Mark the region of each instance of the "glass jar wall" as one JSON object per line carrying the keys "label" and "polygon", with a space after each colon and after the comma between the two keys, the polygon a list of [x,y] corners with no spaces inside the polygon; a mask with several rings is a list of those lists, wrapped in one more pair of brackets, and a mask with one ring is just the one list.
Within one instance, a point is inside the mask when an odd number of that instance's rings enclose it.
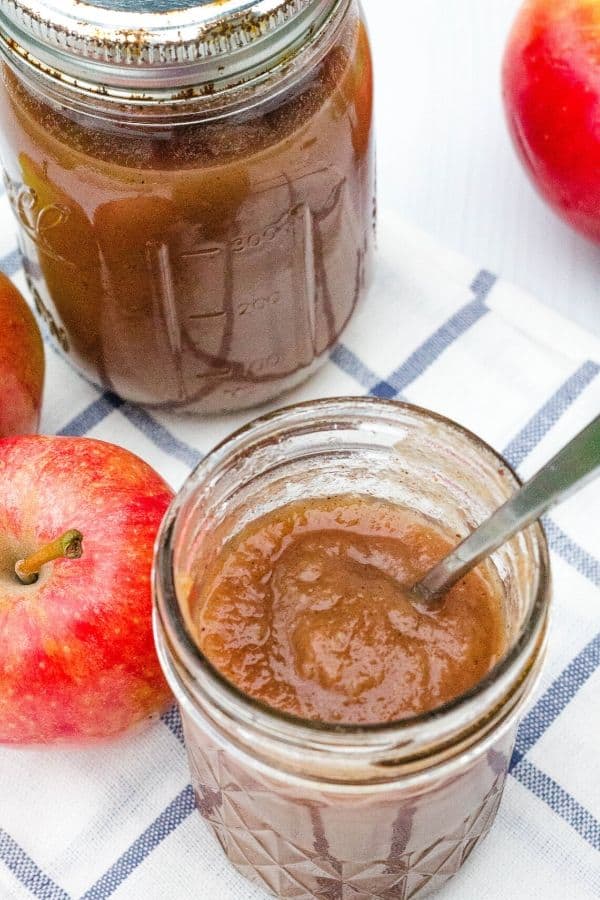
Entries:
{"label": "glass jar wall", "polygon": [[[214,412],[256,405],[292,387],[312,372],[334,344],[367,289],[372,258],[374,225],[374,158],[372,124],[372,65],[365,23],[355,0],[306,0],[298,4],[280,3],[282,24],[262,42],[240,17],[265,3],[184,3],[185,22],[214,10],[202,46],[175,46],[164,37],[166,13],[152,15],[158,36],[139,66],[134,58],[111,65],[124,52],[116,25],[108,34],[108,23],[123,13],[104,10],[105,43],[83,58],[52,46],[46,35],[42,43],[0,11],[0,25],[6,26],[0,94],[0,149],[8,194],[18,222],[26,273],[38,310],[57,343],[83,371],[129,401],[192,412]],[[227,29],[246,47],[244,64],[237,61],[241,53]],[[76,5],[72,28],[81,28],[81,4]],[[177,60],[198,57],[182,66]],[[137,12],[126,20],[135,25]]]}
{"label": "glass jar wall", "polygon": [[198,808],[235,866],[281,898],[416,897],[436,890],[457,872],[493,824],[506,778],[518,723],[539,671],[545,647],[549,601],[548,553],[542,529],[536,526],[507,543],[486,565],[487,574],[500,585],[508,648],[505,656],[474,689],[432,712],[383,725],[329,725],[292,717],[251,699],[220,674],[197,648],[193,620],[194,585],[229,540],[257,517],[300,499],[363,494],[413,509],[464,537],[513,493],[518,481],[505,462],[474,436],[446,420],[409,405],[343,398],[306,404],[264,418],[228,440],[205,459],[178,496],[163,525],[155,570],[155,634],[163,668],[180,705]]}

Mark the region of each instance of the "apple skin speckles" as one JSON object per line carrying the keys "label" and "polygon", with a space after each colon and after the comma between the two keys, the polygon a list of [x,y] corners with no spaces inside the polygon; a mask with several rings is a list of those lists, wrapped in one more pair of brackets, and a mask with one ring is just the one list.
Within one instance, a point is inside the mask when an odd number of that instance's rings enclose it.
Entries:
{"label": "apple skin speckles", "polygon": [[[151,621],[151,570],[155,535],[174,493],[151,467],[121,447],[86,438],[24,436],[0,440],[0,743],[19,745],[82,742],[110,737],[137,726],[169,706],[171,698],[154,650]],[[73,527],[83,533],[83,557],[74,560],[60,559],[44,566],[35,585],[20,585],[13,575],[14,563]]]}

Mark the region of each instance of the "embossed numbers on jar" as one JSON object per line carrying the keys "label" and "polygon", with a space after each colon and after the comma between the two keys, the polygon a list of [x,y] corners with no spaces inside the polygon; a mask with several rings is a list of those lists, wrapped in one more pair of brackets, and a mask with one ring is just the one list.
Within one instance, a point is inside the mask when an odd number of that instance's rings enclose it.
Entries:
{"label": "embossed numbers on jar", "polygon": [[149,321],[146,305],[120,308],[116,314],[129,316],[141,330],[161,318],[172,328],[164,336],[169,343],[165,356],[173,365],[163,369],[165,376],[171,367],[174,386],[182,402],[194,397],[203,389],[236,399],[252,401],[255,392],[311,366],[337,338],[349,318],[365,285],[365,255],[368,251],[351,199],[346,179],[330,168],[294,178],[294,193],[304,201],[290,205],[290,187],[282,182],[252,191],[236,210],[236,223],[230,235],[209,240],[206,225],[189,226],[176,220],[164,240],[145,243],[147,293],[153,297],[154,315]]}

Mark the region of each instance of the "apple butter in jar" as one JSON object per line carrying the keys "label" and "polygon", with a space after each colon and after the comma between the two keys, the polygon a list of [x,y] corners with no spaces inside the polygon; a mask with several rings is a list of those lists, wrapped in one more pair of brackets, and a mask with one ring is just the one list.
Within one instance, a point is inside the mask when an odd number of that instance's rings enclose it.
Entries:
{"label": "apple butter in jar", "polygon": [[17,220],[25,271],[38,310],[56,343],[84,373],[126,399],[155,407],[202,413],[251,407],[297,385],[323,361],[369,287],[375,225],[372,63],[364,16],[354,0],[93,0],[0,0],[0,151],[8,195]]}
{"label": "apple butter in jar", "polygon": [[537,679],[545,652],[550,596],[548,549],[541,525],[520,533],[458,583],[433,607],[415,601],[406,590],[512,495],[519,482],[507,464],[482,441],[450,421],[411,405],[343,397],[293,407],[256,421],[217,447],[190,477],[162,523],[154,572],[155,634],[161,665],[180,705],[197,806],[229,858],[242,873],[281,898],[415,898],[436,891],[458,872],[491,829],[500,803],[520,719]]}

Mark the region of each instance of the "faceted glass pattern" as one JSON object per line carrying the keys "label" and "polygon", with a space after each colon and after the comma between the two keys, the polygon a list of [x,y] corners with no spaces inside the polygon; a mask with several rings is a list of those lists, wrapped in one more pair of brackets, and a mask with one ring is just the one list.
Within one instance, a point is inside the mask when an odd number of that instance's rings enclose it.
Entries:
{"label": "faceted glass pattern", "polygon": [[243,765],[229,751],[217,748],[195,724],[185,722],[186,738],[198,808],[212,829],[231,862],[247,877],[281,898],[347,900],[405,900],[435,892],[458,871],[479,842],[486,836],[495,818],[502,795],[514,734],[504,737],[499,746],[479,756],[451,780],[441,781],[435,776],[417,792],[404,790],[401,782],[390,783],[384,790],[361,790],[351,786],[328,791],[325,786],[312,787],[308,780],[301,791],[285,785],[285,775],[274,773],[272,778]]}

